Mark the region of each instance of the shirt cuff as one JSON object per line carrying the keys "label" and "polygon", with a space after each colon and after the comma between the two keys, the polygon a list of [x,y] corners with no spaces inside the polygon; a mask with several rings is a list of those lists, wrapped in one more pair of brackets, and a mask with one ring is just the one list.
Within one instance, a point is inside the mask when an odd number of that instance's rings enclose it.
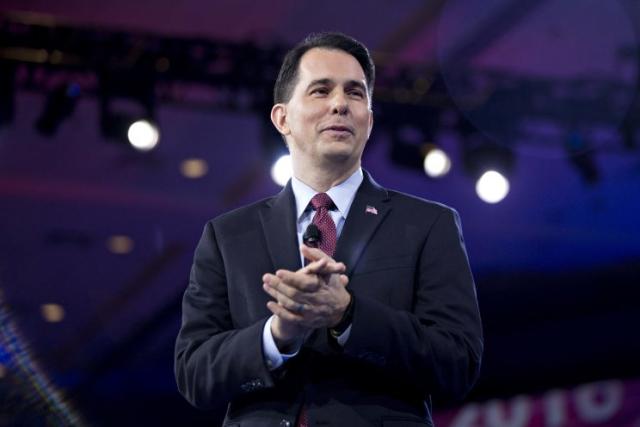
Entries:
{"label": "shirt cuff", "polygon": [[349,325],[345,331],[342,334],[335,338],[339,345],[340,344],[343,348],[346,343],[350,335],[350,330],[351,332],[352,325]]}
{"label": "shirt cuff", "polygon": [[[278,349],[271,332],[271,323],[275,315],[272,315],[265,324],[263,331],[262,338],[264,357],[267,368],[271,371],[278,368],[289,359],[297,355],[299,351],[299,348],[293,353],[282,354]],[[341,336],[345,335],[350,330],[350,326]]]}

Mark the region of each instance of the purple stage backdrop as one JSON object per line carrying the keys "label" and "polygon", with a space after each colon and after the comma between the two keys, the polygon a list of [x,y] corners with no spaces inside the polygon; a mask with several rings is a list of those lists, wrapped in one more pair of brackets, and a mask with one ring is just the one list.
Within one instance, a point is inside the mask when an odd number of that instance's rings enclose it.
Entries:
{"label": "purple stage backdrop", "polygon": [[480,404],[469,404],[459,409],[435,414],[434,420],[437,427],[580,427],[584,426],[611,427],[640,427],[640,378],[631,381],[612,380],[581,385],[573,389],[559,389],[551,390],[541,395],[521,395],[508,400],[493,400]]}

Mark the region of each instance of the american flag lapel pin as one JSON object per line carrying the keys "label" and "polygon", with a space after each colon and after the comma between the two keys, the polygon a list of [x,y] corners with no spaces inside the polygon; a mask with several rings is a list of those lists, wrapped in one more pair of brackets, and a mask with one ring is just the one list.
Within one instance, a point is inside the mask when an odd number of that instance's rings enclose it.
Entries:
{"label": "american flag lapel pin", "polygon": [[375,207],[368,205],[367,205],[365,209],[365,212],[369,214],[377,215],[378,213],[377,209]]}

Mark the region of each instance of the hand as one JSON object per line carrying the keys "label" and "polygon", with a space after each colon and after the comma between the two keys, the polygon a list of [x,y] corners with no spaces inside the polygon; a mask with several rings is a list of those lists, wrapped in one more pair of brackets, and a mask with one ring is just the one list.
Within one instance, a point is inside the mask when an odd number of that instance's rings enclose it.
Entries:
{"label": "hand", "polygon": [[[301,250],[303,256],[312,262],[296,272],[285,270],[278,270],[275,275],[266,273],[263,277],[263,289],[278,302],[271,301],[266,305],[276,316],[278,320],[277,326],[286,325],[285,330],[296,330],[295,325],[302,327],[305,331],[321,327],[331,327],[338,324],[349,304],[351,296],[344,288],[348,283],[348,277],[343,274],[346,270],[345,264],[337,262],[318,249],[310,248],[303,246]],[[272,321],[272,333],[283,332],[274,330]]]}
{"label": "hand", "polygon": [[[278,309],[281,307],[278,303],[270,301],[267,305],[270,310],[276,315],[271,323],[271,332],[277,347],[280,351],[285,352],[295,347],[311,329],[303,323],[304,317],[297,315],[297,310]],[[346,268],[342,263],[329,262],[331,259],[325,256],[321,257],[315,256],[318,260],[311,263],[297,272],[308,274],[314,273],[315,274],[320,273],[327,274],[344,272]],[[265,274],[263,277],[264,287],[268,283],[272,283],[276,284],[279,279],[273,275]],[[290,308],[297,308],[298,306],[292,307],[290,304]],[[264,289],[268,292],[268,287]]]}
{"label": "hand", "polygon": [[271,323],[271,333],[277,347],[281,353],[289,353],[294,352],[297,347],[298,349],[300,344],[304,339],[305,336],[310,330],[298,323],[285,320],[282,317],[275,315]]}

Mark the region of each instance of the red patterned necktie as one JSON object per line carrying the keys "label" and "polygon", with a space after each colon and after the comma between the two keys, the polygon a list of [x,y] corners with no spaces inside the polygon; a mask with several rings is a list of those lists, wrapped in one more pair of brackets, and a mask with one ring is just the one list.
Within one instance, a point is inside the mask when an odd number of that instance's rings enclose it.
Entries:
{"label": "red patterned necktie", "polygon": [[312,221],[313,224],[316,225],[320,232],[320,237],[319,248],[328,255],[332,257],[335,251],[337,239],[337,235],[336,226],[331,216],[330,211],[334,206],[332,199],[325,193],[318,193],[312,198],[310,203],[316,211]]}
{"label": "red patterned necktie", "polygon": [[[325,193],[317,193],[311,200],[311,204],[316,212],[313,218],[312,223],[317,227],[320,232],[320,241],[318,247],[320,249],[328,255],[332,257],[335,251],[337,240],[337,233],[336,226],[331,216],[330,211],[334,206],[332,199]],[[297,427],[308,427],[308,417],[306,407],[304,404],[301,408],[297,424]]]}

